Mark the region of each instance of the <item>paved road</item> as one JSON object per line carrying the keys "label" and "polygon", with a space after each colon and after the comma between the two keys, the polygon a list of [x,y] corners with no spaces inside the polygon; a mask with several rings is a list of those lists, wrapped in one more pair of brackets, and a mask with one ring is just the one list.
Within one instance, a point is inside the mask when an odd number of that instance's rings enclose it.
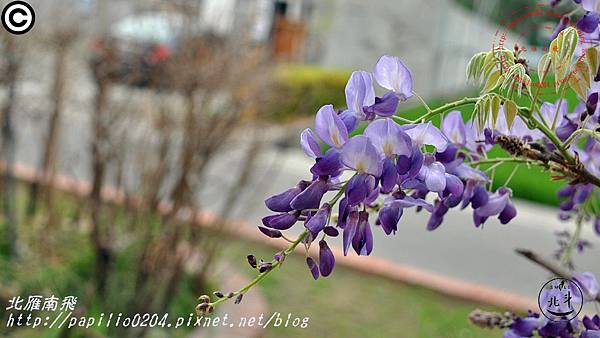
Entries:
{"label": "paved road", "polygon": [[[553,231],[567,229],[573,225],[559,223],[554,209],[517,201],[519,216],[507,226],[490,220],[483,229],[474,229],[469,212],[452,212],[447,215],[445,223],[437,231],[429,232],[425,231],[426,215],[409,212],[404,215],[396,236],[387,236],[379,229],[375,229],[375,249],[373,254],[391,261],[411,265],[457,278],[511,291],[533,299],[541,286],[548,278],[547,273],[514,254],[513,249],[521,247],[530,247],[541,253],[550,254],[557,248]],[[260,219],[267,211],[262,202],[265,197],[285,189],[301,179],[310,178],[307,174],[311,163],[297,148],[282,149],[269,144],[258,161],[259,165],[252,178],[250,188],[243,193],[242,204],[232,212],[231,217],[243,220],[251,224],[259,224]],[[90,128],[91,84],[82,62],[73,64],[71,71],[76,75],[76,81],[71,82],[70,97],[62,124],[60,168],[61,173],[84,179],[90,179],[88,151]],[[19,161],[34,166],[39,164],[41,146],[44,141],[44,126],[47,121],[48,101],[42,93],[48,93],[49,80],[34,71],[27,73],[26,80],[20,88],[19,110],[16,123],[17,135],[17,156]],[[240,142],[228,145],[212,163],[209,172],[210,184],[197,196],[207,209],[218,210],[222,191],[231,184],[236,171],[243,167],[240,161],[246,143]],[[596,246],[584,255],[578,256],[576,261],[581,270],[595,272],[600,277],[599,251],[600,243],[589,228],[585,232]],[[141,105],[147,104],[147,93],[118,88],[112,93],[117,106],[123,100]],[[130,120],[128,127],[131,143],[135,144],[137,138],[145,127]],[[132,150],[127,154],[130,163],[129,174],[135,171],[136,153]],[[51,61],[46,55],[32,64],[39,70]],[[276,139],[278,134],[290,134],[282,130],[271,132],[264,132],[265,138]],[[241,135],[235,139],[244,140],[246,135]]]}

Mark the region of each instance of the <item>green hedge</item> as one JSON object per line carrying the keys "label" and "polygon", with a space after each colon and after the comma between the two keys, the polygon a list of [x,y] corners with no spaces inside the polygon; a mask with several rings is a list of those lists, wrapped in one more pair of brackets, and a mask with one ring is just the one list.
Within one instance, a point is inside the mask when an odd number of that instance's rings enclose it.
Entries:
{"label": "green hedge", "polygon": [[273,83],[267,104],[267,110],[268,114],[277,120],[282,121],[303,117],[313,116],[320,107],[326,104],[332,104],[337,108],[346,107],[344,89],[347,81],[350,75],[350,71],[334,70],[311,66],[288,65],[279,67],[275,72]]}

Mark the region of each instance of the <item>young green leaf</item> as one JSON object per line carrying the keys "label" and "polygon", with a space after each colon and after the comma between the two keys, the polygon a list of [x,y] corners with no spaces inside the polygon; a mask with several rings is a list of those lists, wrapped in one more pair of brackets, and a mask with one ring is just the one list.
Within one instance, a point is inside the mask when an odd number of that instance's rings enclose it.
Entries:
{"label": "young green leaf", "polygon": [[502,75],[500,71],[496,70],[489,76],[483,89],[482,88],[482,93],[487,93],[492,91],[498,87],[502,82],[502,78],[501,80]]}
{"label": "young green leaf", "polygon": [[516,104],[511,100],[507,100],[504,104],[505,117],[506,119],[507,125],[509,129],[511,128],[518,113],[518,108]]}

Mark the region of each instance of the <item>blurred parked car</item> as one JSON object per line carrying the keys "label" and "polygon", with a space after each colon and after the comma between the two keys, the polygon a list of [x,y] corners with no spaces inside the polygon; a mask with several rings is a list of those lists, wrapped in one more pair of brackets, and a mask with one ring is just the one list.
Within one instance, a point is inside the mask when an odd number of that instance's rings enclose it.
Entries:
{"label": "blurred parked car", "polygon": [[201,31],[191,18],[183,14],[157,12],[128,16],[115,23],[104,36],[97,38],[94,42],[91,64],[96,78],[138,87],[149,87],[159,89],[177,89],[185,84],[185,76],[179,69],[187,67],[191,69],[196,62],[200,62],[209,57],[222,39],[213,34]]}

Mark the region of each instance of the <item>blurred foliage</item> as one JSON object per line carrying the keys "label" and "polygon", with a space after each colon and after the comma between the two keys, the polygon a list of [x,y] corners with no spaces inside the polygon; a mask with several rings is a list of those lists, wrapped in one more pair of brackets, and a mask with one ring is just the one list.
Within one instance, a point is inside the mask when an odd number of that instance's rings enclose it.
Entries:
{"label": "blurred foliage", "polygon": [[309,117],[314,115],[320,107],[326,104],[333,104],[335,108],[346,107],[344,89],[350,73],[347,71],[327,69],[313,66],[299,65],[282,65],[275,72],[272,90],[269,96],[266,110],[268,115],[279,121],[288,121],[300,117]]}
{"label": "blurred foliage", "polygon": [[[49,231],[42,229],[47,213],[43,204],[34,217],[29,219],[25,217],[26,194],[27,186],[20,183],[17,192],[17,204],[19,211],[19,219],[25,220],[20,225],[21,254],[18,260],[10,260],[5,249],[0,250],[0,303],[5,305],[0,308],[0,318],[7,318],[6,305],[12,297],[19,296],[25,299],[23,306],[29,295],[56,296],[61,300],[67,296],[74,296],[78,298],[76,310],[81,310],[80,315],[95,317],[97,322],[102,313],[128,313],[129,304],[136,296],[135,268],[139,266],[140,247],[142,243],[131,238],[120,238],[123,242],[108,283],[108,291],[105,299],[99,299],[99,295],[94,294],[94,266],[95,257],[88,233],[89,220],[84,215],[80,199],[72,195],[57,191],[55,197],[60,217]],[[215,289],[209,281],[200,286],[196,277],[184,272],[180,285],[169,308],[158,314],[171,313],[170,320],[177,316],[187,316],[195,309],[197,295]],[[0,336],[20,337],[54,337],[61,336],[58,329],[40,328],[32,329],[25,327],[12,329],[0,326]],[[114,215],[113,231],[118,232],[131,225],[131,218],[136,216],[123,208],[112,205],[105,205],[105,215]],[[95,337],[120,336],[113,332],[109,332],[105,326],[88,328],[74,328],[69,337]],[[169,330],[170,337],[186,337],[193,328],[183,327],[177,330]],[[162,218],[156,215],[146,220],[149,228],[156,227]],[[160,336],[166,336],[161,327],[149,330],[149,334],[156,333]],[[0,214],[0,235],[5,231],[5,221]],[[52,313],[43,311],[39,315],[51,315],[59,312]]]}

